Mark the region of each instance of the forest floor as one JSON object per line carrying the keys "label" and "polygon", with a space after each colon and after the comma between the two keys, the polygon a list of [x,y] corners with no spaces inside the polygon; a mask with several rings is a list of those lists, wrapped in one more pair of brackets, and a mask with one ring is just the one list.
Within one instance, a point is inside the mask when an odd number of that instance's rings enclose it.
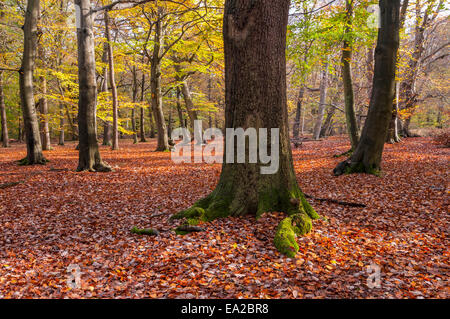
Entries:
{"label": "forest floor", "polygon": [[[155,142],[134,145],[129,141],[121,140],[121,151],[113,151],[102,146],[102,157],[116,169],[113,173],[76,173],[77,155],[73,142],[44,153],[51,162],[45,166],[21,167],[15,161],[25,157],[25,145],[16,143],[9,149],[0,149],[0,184],[23,181],[23,183],[0,190],[0,298],[143,298],[449,298],[449,242],[448,187],[450,150],[435,145],[427,138],[406,139],[400,144],[386,146],[383,161],[383,176],[356,175],[335,177],[330,172],[341,159],[332,156],[348,149],[346,138],[338,137],[319,142],[305,142],[303,147],[293,151],[298,180],[304,192],[312,196],[366,204],[365,208],[342,206],[328,202],[310,201],[320,215],[329,219],[315,221],[311,234],[298,239],[300,250],[295,259],[285,258],[277,252],[272,242],[277,224],[284,215],[277,213],[266,213],[258,221],[254,217],[221,219],[203,225],[205,232],[178,237],[172,230],[178,225],[167,220],[170,215],[187,207],[210,192],[217,183],[221,168],[219,164],[190,164],[176,165],[170,161],[170,153],[154,153]],[[67,285],[69,265],[77,265],[81,272],[81,287],[72,289]],[[162,232],[156,237],[140,236],[129,233],[132,226],[156,228]],[[378,266],[381,286],[369,288],[368,281],[372,283]]]}

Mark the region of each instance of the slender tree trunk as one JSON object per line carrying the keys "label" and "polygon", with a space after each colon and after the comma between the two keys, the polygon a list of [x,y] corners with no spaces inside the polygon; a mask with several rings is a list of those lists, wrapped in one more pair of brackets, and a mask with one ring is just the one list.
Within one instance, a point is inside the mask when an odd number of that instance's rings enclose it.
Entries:
{"label": "slender tree trunk", "polygon": [[61,146],[65,145],[65,121],[64,110],[64,106],[61,102],[59,106],[60,114],[60,125],[59,140],[58,145],[62,145]]}
{"label": "slender tree trunk", "polygon": [[325,120],[320,133],[320,138],[325,137],[330,135],[331,128],[333,123],[333,118],[336,112],[336,108],[334,107],[330,107],[327,112],[327,116],[326,114]]}
{"label": "slender tree trunk", "polygon": [[392,107],[392,116],[389,125],[387,139],[386,141],[391,144],[400,142],[401,140],[399,136],[399,128],[398,121],[399,123],[398,115],[399,93],[399,82],[396,81],[395,85],[396,97]]}
{"label": "slender tree trunk", "polygon": [[1,128],[2,146],[6,148],[10,146],[9,143],[9,138],[7,124],[6,109],[3,90],[3,71],[0,71],[0,116]]}
{"label": "slender tree trunk", "polygon": [[42,96],[39,101],[39,105],[41,116],[41,127],[42,135],[41,133],[42,149],[45,150],[51,150],[51,143],[49,127],[48,116],[48,111],[47,88],[47,81],[44,75],[40,78],[41,84],[41,92]]}
{"label": "slender tree trunk", "polygon": [[181,91],[179,87],[178,86],[176,90],[177,104],[177,109],[180,125],[183,128],[185,128],[184,122],[183,111],[181,107]]}
{"label": "slender tree trunk", "polygon": [[325,112],[327,95],[328,83],[328,63],[324,63],[323,69],[321,73],[320,94],[320,100],[318,110],[318,117],[317,117],[313,133],[313,138],[317,141],[320,137],[320,132]]}
{"label": "slender tree trunk", "polygon": [[163,110],[163,104],[161,88],[161,55],[163,47],[163,26],[160,18],[162,14],[162,8],[159,7],[157,21],[155,27],[154,47],[151,68],[151,79],[152,107],[156,123],[158,134],[156,151],[165,151],[169,150],[167,130]]}
{"label": "slender tree trunk", "polygon": [[302,84],[300,87],[298,96],[297,100],[296,111],[295,121],[293,127],[293,135],[294,139],[299,138],[300,130],[301,119],[302,109],[303,97],[304,99],[305,86]]}
{"label": "slender tree trunk", "polygon": [[24,46],[22,64],[19,72],[19,76],[21,103],[24,123],[24,129],[26,137],[27,151],[27,157],[21,161],[21,164],[45,164],[46,160],[43,155],[39,129],[39,124],[36,112],[34,97],[33,72],[34,72],[37,46],[37,34],[38,30],[37,25],[38,16],[40,11],[40,5],[39,0],[28,0],[25,16],[25,23],[23,27],[24,35]]}
{"label": "slender tree trunk", "polygon": [[[245,163],[236,164],[224,162],[219,182],[215,190],[207,197],[198,202],[191,208],[174,216],[176,218],[191,216],[196,214],[206,220],[229,216],[258,215],[270,211],[287,212],[290,216],[281,222],[274,241],[277,248],[292,258],[299,248],[295,240],[295,234],[303,234],[311,230],[311,218],[318,218],[317,214],[307,202],[298,185],[293,166],[289,137],[286,89],[286,37],[290,0],[262,0],[258,1],[238,0],[226,0],[225,5],[223,34],[224,38],[226,98],[226,128],[255,128],[258,133],[260,128],[268,128],[268,138],[276,140],[276,135],[272,136],[271,129],[279,129],[279,169],[275,172],[260,172],[264,165],[260,162],[255,164],[249,163],[247,155]],[[225,146],[224,160],[231,150]],[[274,143],[271,148],[272,154],[276,153]],[[238,148],[235,143],[234,152]]]}
{"label": "slender tree trunk", "polygon": [[[202,131],[198,131],[195,135],[194,128],[195,130],[195,123],[198,119],[198,115],[194,105],[190,90],[186,80],[185,80],[181,82],[181,90],[184,98],[185,104],[189,118],[190,122],[190,129],[193,134],[192,139],[196,136],[202,136]],[[201,144],[203,142],[201,139],[200,141],[196,141],[197,144]],[[200,129],[200,127],[197,128]]]}
{"label": "slender tree trunk", "polygon": [[[136,121],[135,106],[133,105],[131,112],[131,117],[133,136],[133,143],[136,144],[138,143],[138,138]],[[134,105],[137,101],[138,88],[136,67],[134,65],[133,68],[133,72],[132,70],[133,77],[132,98],[133,103]]]}
{"label": "slender tree trunk", "polygon": [[355,150],[359,140],[358,129],[354,107],[354,98],[353,85],[351,71],[352,49],[351,39],[353,15],[353,0],[346,0],[346,15],[345,20],[346,24],[345,28],[341,62],[342,64],[342,69],[345,104],[345,112],[347,129],[351,144],[352,149]]}
{"label": "slender tree trunk", "polygon": [[[146,142],[145,133],[145,111],[144,107],[141,106],[140,109],[140,142]],[[142,73],[141,92],[141,99],[140,101],[142,105],[145,101],[145,81],[146,77],[144,72]],[[150,114],[152,113],[150,110]]]}
{"label": "slender tree trunk", "polygon": [[78,114],[79,136],[79,158],[78,171],[93,171],[104,172],[111,171],[111,168],[102,161],[97,140],[96,110],[97,96],[96,70],[95,63],[95,49],[93,27],[94,14],[91,10],[91,4],[90,0],[76,0],[75,5],[78,12],[77,29],[78,57],[79,95]]}
{"label": "slender tree trunk", "polygon": [[380,0],[380,13],[381,27],[378,34],[377,47],[375,51],[375,65],[372,96],[370,102],[368,116],[358,145],[351,158],[339,164],[334,170],[334,175],[340,175],[346,173],[362,172],[375,174],[379,173],[383,150],[388,130],[389,122],[392,116],[392,102],[394,98],[394,88],[397,56],[399,44],[400,8],[400,0]]}
{"label": "slender tree trunk", "polygon": [[[111,122],[106,119],[103,122],[103,141],[102,145],[107,146],[112,146],[112,127]],[[108,84],[109,80],[108,71],[108,67],[106,66],[103,69],[103,78],[101,82],[101,86],[100,91],[104,93],[108,92]],[[107,43],[104,43],[103,50],[102,61],[105,65],[108,65],[108,47]]]}
{"label": "slender tree trunk", "polygon": [[115,76],[114,57],[109,25],[109,18],[108,13],[106,10],[104,14],[105,28],[105,32],[107,43],[108,60],[109,72],[109,78],[111,89],[112,94],[113,114],[112,137],[112,150],[119,150],[119,142],[118,119],[119,115],[118,110],[118,100],[117,87],[115,81]]}

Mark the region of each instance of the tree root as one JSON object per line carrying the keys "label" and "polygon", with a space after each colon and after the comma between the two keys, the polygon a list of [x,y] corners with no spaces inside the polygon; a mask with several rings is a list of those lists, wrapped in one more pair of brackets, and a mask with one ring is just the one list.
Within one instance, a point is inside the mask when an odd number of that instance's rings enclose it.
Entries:
{"label": "tree root", "polygon": [[341,201],[333,199],[325,198],[319,198],[306,194],[304,194],[306,198],[310,198],[318,201],[325,202],[329,202],[334,203],[340,205],[354,207],[366,207],[366,205],[365,204],[349,202]]}
{"label": "tree root", "polygon": [[335,158],[338,158],[346,156],[351,156],[353,153],[353,148],[351,148],[351,149],[340,154],[336,154],[332,156]]}
{"label": "tree root", "polygon": [[374,175],[379,177],[381,174],[380,170],[376,168],[371,167],[367,167],[361,162],[352,162],[350,158],[338,164],[334,170],[333,169],[333,174],[336,176],[340,176],[345,174],[364,173]]}
{"label": "tree root", "polygon": [[277,228],[276,234],[274,238],[274,244],[279,251],[288,257],[294,258],[299,249],[299,245],[296,241],[296,237],[304,235],[310,232],[312,228],[311,218],[305,214],[296,214],[282,220]]}
{"label": "tree root", "polygon": [[155,229],[150,228],[148,229],[140,229],[136,227],[134,227],[131,229],[131,233],[141,235],[153,236],[157,236],[159,235],[159,231]]}
{"label": "tree root", "polygon": [[38,165],[45,165],[50,161],[46,159],[43,157],[40,159],[33,162],[30,162],[28,158],[26,157],[18,161],[18,165],[21,166]]}

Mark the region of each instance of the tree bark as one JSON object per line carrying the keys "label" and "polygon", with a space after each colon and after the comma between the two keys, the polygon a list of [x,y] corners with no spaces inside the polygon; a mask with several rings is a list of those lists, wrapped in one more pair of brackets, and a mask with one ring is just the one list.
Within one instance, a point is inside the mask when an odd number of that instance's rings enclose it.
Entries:
{"label": "tree bark", "polygon": [[[183,80],[181,83],[181,91],[183,95],[187,112],[189,117],[190,123],[190,129],[193,134],[193,138],[196,136],[202,136],[202,132],[200,130],[196,133],[194,132],[195,128],[195,123],[198,119],[198,114],[195,108],[191,94],[190,89],[188,85],[187,80]],[[195,143],[200,144],[204,141],[200,140]],[[200,129],[200,127],[197,128]]]}
{"label": "tree bark", "polygon": [[396,66],[399,43],[399,31],[400,21],[399,17],[400,7],[400,0],[380,0],[381,24],[378,34],[377,46],[375,52],[375,63],[372,95],[369,107],[368,116],[364,126],[360,141],[351,158],[339,164],[334,170],[334,175],[340,175],[346,173],[351,173],[362,172],[374,174],[379,174],[383,150],[387,134],[388,127],[392,114],[392,103],[394,96],[394,89]]}
{"label": "tree bark", "polygon": [[299,138],[300,134],[300,130],[302,109],[303,97],[304,99],[305,86],[302,84],[300,87],[298,96],[297,100],[296,111],[295,121],[293,127],[293,138],[295,139]]}
{"label": "tree bark", "polygon": [[39,105],[41,118],[41,129],[42,135],[41,133],[42,149],[45,150],[51,150],[51,143],[49,126],[48,117],[48,110],[47,89],[47,81],[44,75],[40,78],[41,84],[41,92],[42,96],[39,101]]}
{"label": "tree bark", "polygon": [[75,2],[77,13],[77,32],[78,54],[79,97],[78,112],[79,138],[79,158],[78,171],[88,171],[107,172],[112,169],[102,161],[99,150],[97,139],[96,110],[97,96],[96,70],[95,63],[95,51],[93,27],[94,14],[91,10],[91,5],[90,0],[76,0]]}
{"label": "tree bark", "polygon": [[[224,37],[226,109],[225,116],[227,128],[255,128],[258,133],[258,128],[267,128],[269,140],[271,128],[280,128],[279,169],[275,174],[263,174],[260,169],[264,165],[260,162],[255,164],[249,163],[247,155],[245,163],[230,163],[224,162],[219,182],[215,190],[207,197],[199,201],[191,208],[174,216],[176,218],[188,217],[196,214],[207,220],[230,216],[241,216],[250,214],[258,216],[268,211],[287,212],[290,216],[280,224],[274,243],[280,251],[292,257],[298,249],[291,223],[296,219],[303,231],[298,231],[298,235],[311,229],[311,218],[318,218],[317,214],[307,202],[298,185],[294,169],[289,138],[286,89],[286,37],[290,0],[262,0],[258,1],[238,0],[226,0],[225,4],[223,33]],[[225,146],[224,160],[230,150]],[[275,143],[271,148],[273,155]]]}
{"label": "tree bark", "polygon": [[157,21],[155,24],[155,30],[153,54],[151,64],[151,95],[152,109],[153,111],[158,133],[156,151],[165,151],[169,150],[167,130],[163,110],[163,104],[161,88],[161,56],[163,48],[163,25],[160,18],[162,14],[162,9],[160,6],[158,9]]}
{"label": "tree bark", "polygon": [[22,64],[19,72],[19,76],[21,103],[24,123],[24,129],[26,137],[27,151],[27,157],[21,160],[21,164],[27,165],[40,164],[45,164],[46,160],[43,155],[39,129],[39,124],[36,112],[34,97],[33,75],[34,71],[37,47],[37,32],[38,34],[37,22],[40,10],[40,5],[39,0],[28,0],[25,16],[25,22],[23,27],[24,35],[24,46]]}
{"label": "tree bark", "polygon": [[7,126],[6,108],[5,103],[3,89],[3,71],[0,71],[0,112],[1,132],[2,146],[6,148],[10,146],[9,143],[8,127]]}
{"label": "tree bark", "polygon": [[[138,88],[137,73],[136,68],[134,65],[132,71],[133,77],[132,98],[133,103],[134,105],[137,101]],[[138,137],[137,130],[135,106],[133,105],[131,112],[131,117],[133,136],[133,143],[136,144],[138,143]]]}
{"label": "tree bark", "polygon": [[324,116],[326,104],[327,95],[328,81],[328,63],[325,63],[322,70],[321,74],[320,91],[320,98],[318,110],[318,117],[317,117],[313,133],[313,138],[317,141],[320,137],[320,133]]}
{"label": "tree bark", "polygon": [[[144,107],[141,106],[140,109],[140,142],[146,142],[145,133],[145,111]],[[140,101],[142,105],[145,101],[145,81],[146,77],[144,71],[142,74],[141,93],[141,99]],[[151,110],[150,113],[151,115]]]}
{"label": "tree bark", "polygon": [[184,118],[183,115],[183,111],[181,107],[181,91],[179,87],[177,87],[176,91],[177,105],[177,109],[180,125],[183,128],[185,128]]}
{"label": "tree bark", "polygon": [[345,113],[347,129],[351,144],[352,149],[355,150],[359,140],[358,128],[355,114],[353,85],[351,71],[352,49],[351,38],[353,18],[353,0],[346,0],[346,6],[345,27],[341,61],[342,65],[342,71],[344,91],[345,109]]}
{"label": "tree bark", "polygon": [[104,13],[105,28],[105,32],[107,44],[108,59],[109,73],[109,79],[111,88],[112,96],[113,114],[112,137],[112,150],[119,150],[119,142],[118,119],[119,115],[118,110],[118,100],[117,87],[115,81],[115,77],[114,56],[111,41],[108,12],[106,10]]}

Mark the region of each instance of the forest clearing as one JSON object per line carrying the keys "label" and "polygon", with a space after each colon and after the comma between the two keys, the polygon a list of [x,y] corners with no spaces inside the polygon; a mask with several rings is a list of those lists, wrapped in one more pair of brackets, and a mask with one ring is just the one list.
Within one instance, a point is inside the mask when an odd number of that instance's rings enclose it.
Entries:
{"label": "forest clearing", "polygon": [[[220,164],[172,164],[169,153],[149,152],[157,142],[137,144],[124,142],[120,153],[102,147],[102,154],[115,171],[107,174],[75,173],[77,155],[74,142],[44,153],[52,161],[45,166],[21,167],[10,160],[25,155],[24,145],[15,145],[0,154],[0,184],[17,181],[25,181],[19,185],[0,190],[2,232],[0,238],[0,297],[5,298],[26,298],[38,296],[45,298],[360,298],[448,298],[449,230],[448,209],[448,173],[449,149],[436,146],[427,138],[410,138],[400,144],[388,145],[384,153],[384,173],[381,178],[369,175],[333,177],[330,171],[338,161],[333,155],[348,148],[345,137],[337,137],[321,142],[305,142],[303,148],[293,151],[296,174],[304,192],[318,198],[330,198],[365,204],[366,208],[352,207],[311,200],[316,211],[328,220],[314,221],[312,233],[299,239],[300,249],[295,259],[283,257],[272,244],[276,226],[283,217],[281,213],[266,213],[260,219],[250,218],[221,219],[199,225],[206,231],[178,237],[173,230],[180,222],[170,222],[169,216],[190,205],[213,189],[219,178]],[[72,264],[80,265],[82,288],[73,290],[67,287],[68,267]],[[381,267],[381,288],[367,288],[367,267],[374,263]],[[129,232],[133,226],[158,229],[159,236],[139,236]]]}

